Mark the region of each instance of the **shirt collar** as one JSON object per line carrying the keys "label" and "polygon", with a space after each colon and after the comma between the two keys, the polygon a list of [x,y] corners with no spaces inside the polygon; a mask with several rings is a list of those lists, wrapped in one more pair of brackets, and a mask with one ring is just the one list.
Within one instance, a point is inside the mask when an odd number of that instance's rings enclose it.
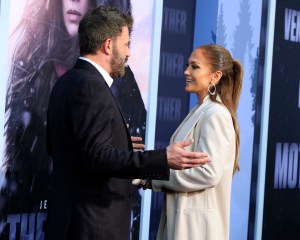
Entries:
{"label": "shirt collar", "polygon": [[86,61],[90,63],[98,70],[105,80],[109,87],[111,87],[112,83],[113,83],[113,79],[112,78],[103,68],[93,61],[87,58],[83,57],[79,57],[79,59]]}

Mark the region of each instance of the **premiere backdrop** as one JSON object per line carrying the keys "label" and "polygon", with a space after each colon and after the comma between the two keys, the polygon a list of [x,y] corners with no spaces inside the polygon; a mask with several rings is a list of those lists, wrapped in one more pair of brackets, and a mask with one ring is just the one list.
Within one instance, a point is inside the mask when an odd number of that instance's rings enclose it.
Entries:
{"label": "premiere backdrop", "polygon": [[[224,46],[230,50],[233,56],[241,61],[245,69],[245,76],[242,95],[238,111],[241,131],[241,152],[240,161],[241,171],[234,176],[231,207],[231,240],[256,239],[298,239],[300,235],[299,224],[299,166],[298,162],[299,152],[299,126],[298,122],[300,105],[299,49],[300,35],[300,6],[297,0],[279,0],[275,1],[261,0],[234,0],[229,2],[224,0],[201,1],[197,0],[184,2],[190,7],[182,6],[181,0],[174,1],[164,0],[162,37],[171,41],[162,40],[160,63],[159,91],[157,112],[161,116],[157,118],[158,129],[171,128],[162,136],[157,131],[156,148],[167,145],[173,130],[188,111],[185,103],[189,100],[181,88],[180,66],[183,58],[184,64],[191,50],[201,44],[216,43]],[[0,124],[6,127],[4,137],[0,139],[0,146],[2,163],[0,177],[1,190],[0,213],[0,239],[18,239],[21,231],[32,238],[35,233],[38,239],[43,239],[43,223],[46,219],[47,198],[43,195],[39,196],[33,201],[34,207],[29,209],[11,208],[24,198],[12,200],[13,194],[18,191],[17,184],[13,180],[11,173],[6,171],[11,165],[6,165],[7,131],[8,112],[3,116],[5,105],[10,99],[5,100],[10,86],[9,76],[12,68],[7,49],[12,53],[12,38],[8,38],[21,20],[26,1],[0,1],[0,50],[1,54],[0,63],[1,74],[0,79]],[[141,61],[147,58],[147,52],[156,51],[159,47],[151,50],[151,40],[153,1],[143,1],[143,7],[140,0],[133,0],[133,14],[137,24],[141,23],[141,34],[149,34],[149,46],[144,48],[143,41],[132,41],[132,49],[140,44],[137,52],[133,52],[130,66],[139,88],[145,107],[149,112],[148,83],[141,85],[139,73],[144,72],[147,80],[152,63]],[[152,209],[149,239],[154,239],[163,195],[153,195],[152,200]],[[21,116],[23,126],[30,123],[26,110]],[[29,195],[34,188],[37,178],[29,178]],[[192,94],[190,101],[190,108],[194,106],[196,100]],[[27,148],[31,150],[37,142],[34,138]],[[266,20],[274,9],[274,21]],[[172,49],[172,42],[180,39],[176,49]],[[20,68],[29,59],[21,59],[18,63]],[[190,48],[190,37],[194,33],[194,44]],[[269,73],[264,71],[270,67],[270,80],[266,79]],[[23,138],[22,131],[27,128],[21,128],[18,137]],[[191,21],[189,16],[195,14],[195,22]],[[142,128],[132,130],[136,133],[141,133]],[[21,106],[27,106],[28,101],[23,101]],[[40,0],[28,0],[31,4]],[[47,184],[41,188],[42,192],[47,188]],[[269,32],[274,27],[274,36]],[[4,129],[0,128],[0,133],[2,137]],[[144,193],[138,193],[137,198],[141,197]],[[37,13],[37,8],[33,8],[33,13]],[[49,165],[44,171],[49,173]],[[29,88],[29,94],[35,88]],[[187,38],[180,38],[187,33]],[[194,32],[190,29],[194,24]],[[182,28],[187,23],[186,28]]]}
{"label": "premiere backdrop", "polygon": [[[170,137],[180,124],[189,111],[189,94],[184,91],[185,85],[185,79],[183,73],[185,69],[187,61],[193,48],[194,24],[196,1],[192,0],[188,1],[175,0],[164,0],[163,4],[161,36],[160,57],[158,85],[157,100],[156,128],[155,131],[155,149],[166,147],[169,143]],[[149,236],[149,240],[155,240],[160,218],[164,194],[160,192],[152,192],[151,213]]]}
{"label": "premiere backdrop", "polygon": [[262,223],[262,239],[300,239],[300,230],[299,226],[300,220],[300,185],[299,162],[300,140],[299,142],[300,126],[299,122],[300,116],[300,70],[299,66],[300,46],[300,5],[298,0],[277,0],[275,5],[275,12],[274,41],[272,50],[274,58],[270,58],[271,68],[271,75],[269,101],[269,126],[264,130],[267,131],[265,184]]}

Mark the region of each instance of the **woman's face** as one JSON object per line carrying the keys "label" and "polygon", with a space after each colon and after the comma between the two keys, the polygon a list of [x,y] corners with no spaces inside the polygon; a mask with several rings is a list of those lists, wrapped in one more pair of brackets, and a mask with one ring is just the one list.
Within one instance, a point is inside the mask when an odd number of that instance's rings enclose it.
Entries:
{"label": "woman's face", "polygon": [[90,0],[62,0],[63,13],[64,23],[66,28],[69,35],[73,37],[73,36],[77,35],[79,23],[82,18],[88,10],[90,5],[90,3],[89,5]]}
{"label": "woman's face", "polygon": [[204,54],[204,50],[200,48],[193,51],[188,61],[187,67],[185,71],[184,70],[184,74],[186,78],[186,85],[185,89],[187,92],[196,93],[198,99],[200,103],[208,93],[208,88],[211,81],[213,77],[213,74],[211,70],[211,65],[206,58]]}

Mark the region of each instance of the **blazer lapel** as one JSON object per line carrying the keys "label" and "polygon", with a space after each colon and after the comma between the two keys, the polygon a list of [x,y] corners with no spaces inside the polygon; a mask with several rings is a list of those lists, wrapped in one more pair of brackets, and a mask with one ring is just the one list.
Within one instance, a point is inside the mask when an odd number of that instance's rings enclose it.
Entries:
{"label": "blazer lapel", "polygon": [[199,108],[199,106],[195,106],[192,110],[183,121],[174,133],[170,141],[172,143],[176,141],[181,141],[186,139],[189,134],[194,128],[194,127],[199,120],[203,114],[206,108],[209,107],[209,106],[211,102],[209,98],[208,99],[207,98]]}

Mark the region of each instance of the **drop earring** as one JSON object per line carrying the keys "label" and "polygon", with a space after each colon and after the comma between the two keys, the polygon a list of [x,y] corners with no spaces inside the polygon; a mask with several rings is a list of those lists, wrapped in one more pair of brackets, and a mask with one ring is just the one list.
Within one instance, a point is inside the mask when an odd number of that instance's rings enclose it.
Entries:
{"label": "drop earring", "polygon": [[[209,94],[213,96],[214,94],[215,96],[216,90],[216,86],[213,81],[211,81],[209,86],[208,89]],[[212,86],[214,89],[213,91],[209,90],[211,89]]]}

